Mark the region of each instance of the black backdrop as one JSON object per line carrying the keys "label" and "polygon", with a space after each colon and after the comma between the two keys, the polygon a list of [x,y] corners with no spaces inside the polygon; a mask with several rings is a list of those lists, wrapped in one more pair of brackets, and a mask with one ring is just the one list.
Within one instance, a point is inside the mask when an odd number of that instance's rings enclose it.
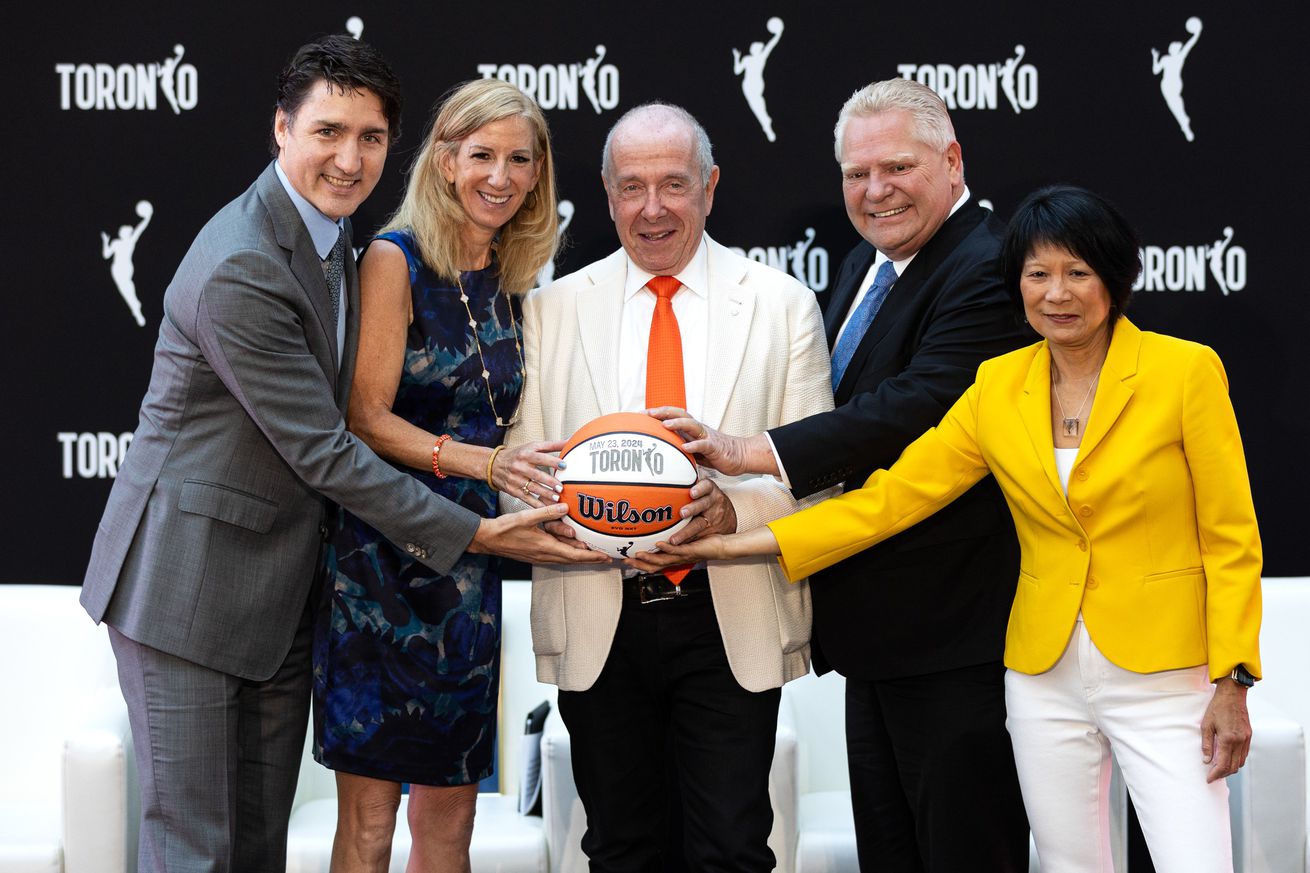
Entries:
{"label": "black backdrop", "polygon": [[[702,119],[714,141],[722,176],[708,230],[721,242],[794,270],[820,295],[855,236],[842,211],[830,132],[840,103],[857,86],[906,72],[952,94],[970,189],[1003,216],[1034,186],[1060,181],[1084,184],[1115,199],[1139,228],[1151,268],[1130,314],[1141,326],[1206,342],[1217,349],[1228,368],[1264,533],[1267,575],[1310,575],[1310,553],[1294,508],[1310,477],[1297,458],[1309,435],[1303,343],[1310,323],[1299,254],[1306,243],[1304,151],[1307,13],[1303,4],[1202,2],[1059,4],[1049,2],[904,4],[873,2],[568,3],[255,4],[102,4],[26,4],[6,15],[14,41],[0,59],[9,87],[5,252],[9,304],[0,329],[7,421],[0,439],[0,508],[6,557],[0,582],[76,582],[148,379],[163,291],[192,237],[208,217],[247,186],[266,164],[274,76],[295,46],[320,33],[358,30],[389,57],[406,86],[405,132],[374,195],[355,218],[358,245],[395,204],[430,106],[450,85],[489,70],[535,88],[553,129],[562,198],[573,208],[556,274],[574,269],[617,246],[597,177],[603,133],[623,109],[654,97],[680,103]],[[732,54],[777,36],[762,71],[774,142],[748,106]],[[1180,72],[1192,141],[1168,106],[1150,53],[1191,43]],[[129,265],[145,324],[139,326],[118,288]],[[129,252],[105,250],[125,225],[131,237],[147,211],[151,217]]]}

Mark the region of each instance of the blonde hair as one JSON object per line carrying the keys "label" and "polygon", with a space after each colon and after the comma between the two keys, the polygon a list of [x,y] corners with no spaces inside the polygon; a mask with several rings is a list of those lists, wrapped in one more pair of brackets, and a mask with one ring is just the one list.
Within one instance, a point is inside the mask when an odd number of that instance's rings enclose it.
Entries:
{"label": "blonde hair", "polygon": [[536,186],[528,193],[516,214],[501,228],[493,245],[502,288],[513,293],[523,293],[532,288],[539,270],[554,256],[558,242],[558,219],[554,168],[547,122],[538,105],[515,86],[496,79],[478,79],[458,85],[439,100],[423,142],[409,170],[405,197],[380,232],[409,229],[422,259],[441,278],[456,280],[460,274],[461,228],[469,219],[452,183],[447,183],[440,170],[441,155],[456,156],[460,141],[487,124],[510,117],[524,117],[533,131],[533,158],[542,164]]}

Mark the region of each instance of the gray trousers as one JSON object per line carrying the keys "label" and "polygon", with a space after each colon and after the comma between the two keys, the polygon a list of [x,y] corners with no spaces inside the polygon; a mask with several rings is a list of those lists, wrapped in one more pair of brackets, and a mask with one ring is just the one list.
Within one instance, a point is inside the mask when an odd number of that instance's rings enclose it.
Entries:
{"label": "gray trousers", "polygon": [[142,816],[139,849],[139,873],[285,873],[287,828],[306,733],[311,683],[312,615],[306,610],[286,660],[268,681],[252,681],[219,672],[140,644],[109,628],[121,686],[128,707],[139,779]]}

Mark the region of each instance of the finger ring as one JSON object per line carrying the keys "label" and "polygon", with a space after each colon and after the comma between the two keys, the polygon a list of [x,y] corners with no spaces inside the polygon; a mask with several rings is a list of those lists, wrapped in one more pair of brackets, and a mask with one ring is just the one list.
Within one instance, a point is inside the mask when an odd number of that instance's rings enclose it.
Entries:
{"label": "finger ring", "polygon": [[703,439],[706,437],[707,433],[705,426],[702,424],[700,427],[700,433],[697,439]]}
{"label": "finger ring", "polygon": [[525,495],[531,494],[530,489],[531,480],[526,480],[523,485],[522,490]]}

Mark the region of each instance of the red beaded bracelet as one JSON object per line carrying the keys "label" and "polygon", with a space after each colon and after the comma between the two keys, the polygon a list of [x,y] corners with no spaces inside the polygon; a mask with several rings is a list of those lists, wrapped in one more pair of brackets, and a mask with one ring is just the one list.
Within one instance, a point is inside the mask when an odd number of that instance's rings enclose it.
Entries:
{"label": "red beaded bracelet", "polygon": [[442,446],[445,442],[451,439],[450,435],[446,434],[438,436],[432,450],[432,468],[435,475],[438,479],[443,479],[447,478],[447,474],[443,473],[440,468],[439,457]]}

